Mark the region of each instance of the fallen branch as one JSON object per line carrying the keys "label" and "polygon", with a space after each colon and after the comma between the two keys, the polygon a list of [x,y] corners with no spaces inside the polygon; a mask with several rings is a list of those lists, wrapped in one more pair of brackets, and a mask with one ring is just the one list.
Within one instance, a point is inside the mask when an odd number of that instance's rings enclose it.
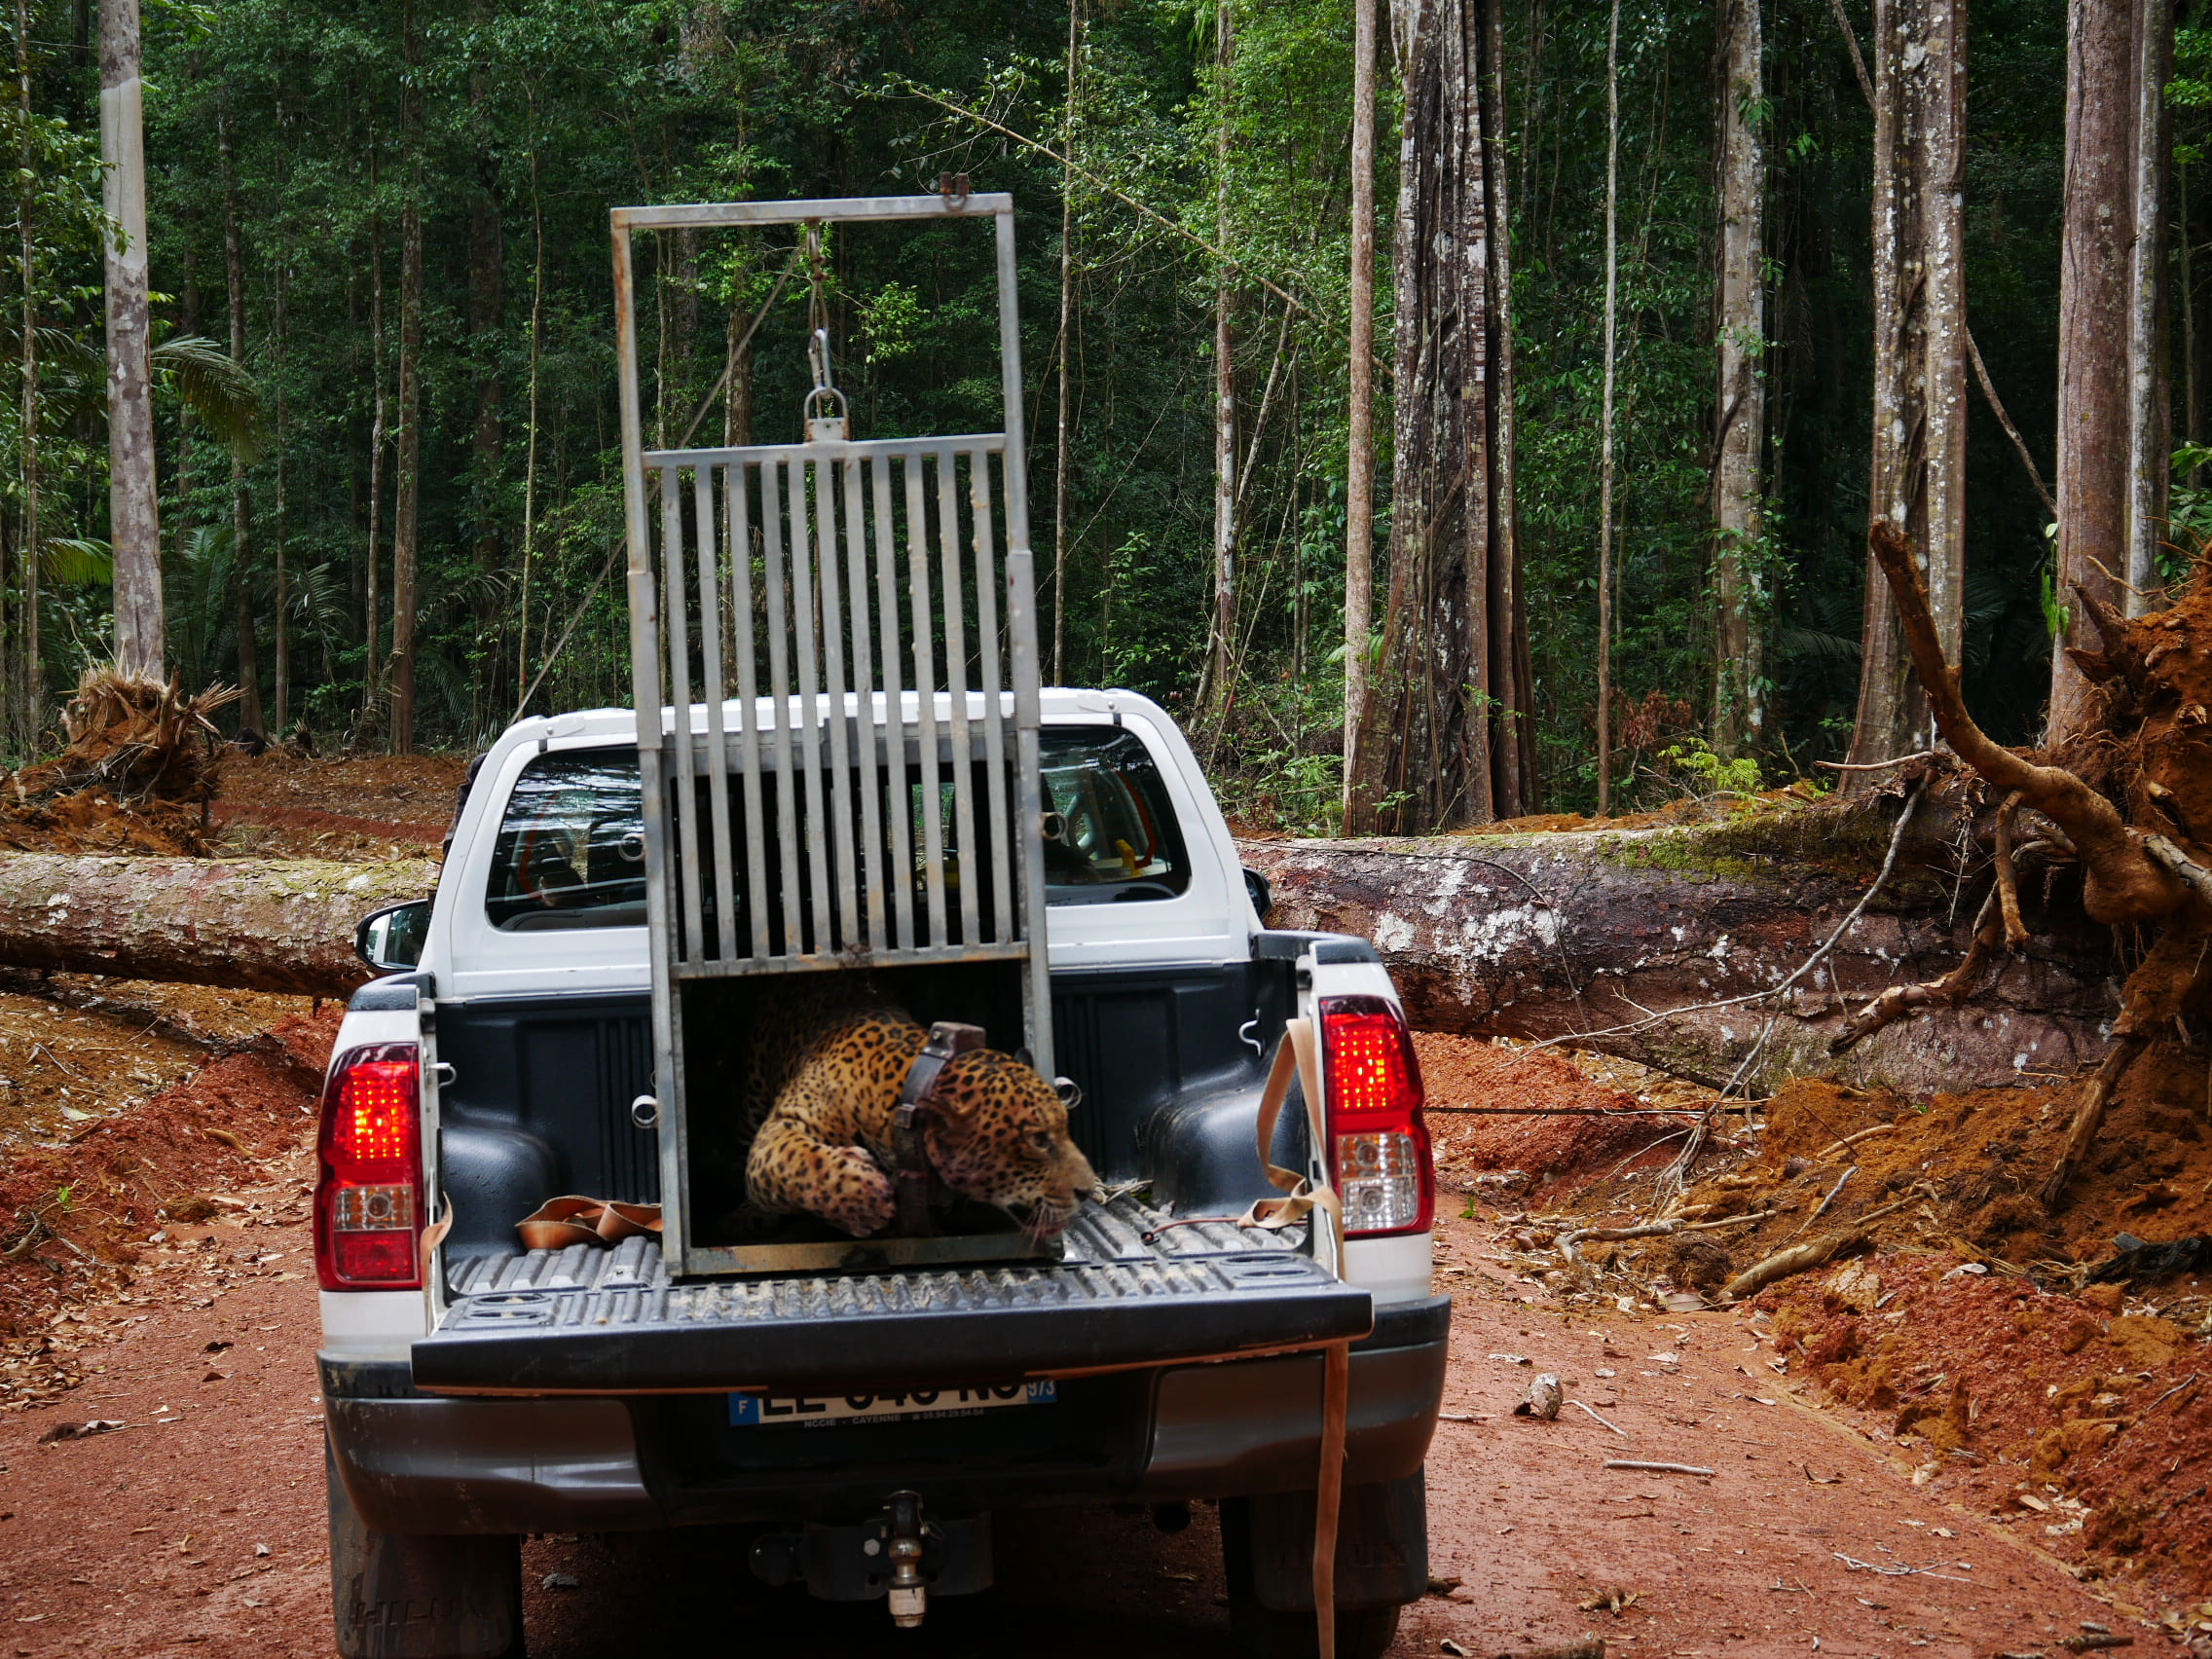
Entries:
{"label": "fallen branch", "polygon": [[1754,1295],[1774,1281],[1819,1267],[1846,1252],[1871,1243],[1870,1235],[1858,1223],[1851,1227],[1779,1251],[1730,1279],[1722,1289],[1723,1300],[1740,1301]]}
{"label": "fallen branch", "polygon": [[1967,1584],[1973,1581],[1948,1576],[1925,1567],[1919,1567],[1900,1563],[1890,1566],[1868,1563],[1838,1552],[1830,1552],[1851,1570],[1862,1570],[1885,1576],[1924,1575],[1949,1582]]}
{"label": "fallen branch", "polygon": [[1560,1235],[1554,1241],[1569,1264],[1579,1264],[1576,1246],[1585,1241],[1617,1241],[1673,1235],[1680,1233],[1712,1231],[1726,1227],[1745,1225],[1767,1218],[1776,1212],[1770,1209],[1749,1214],[1707,1221],[1694,1221],[1673,1218],[1622,1228],[1603,1228],[1581,1229]]}
{"label": "fallen branch", "polygon": [[1793,1237],[1805,1231],[1826,1211],[1858,1169],[1858,1164],[1847,1168],[1791,1235]]}
{"label": "fallen branch", "polygon": [[1628,1438],[1626,1432],[1601,1415],[1587,1404],[1579,1400],[1569,1402],[1596,1421],[1621,1437]]}
{"label": "fallen branch", "polygon": [[1829,1158],[1868,1139],[1893,1132],[1895,1125],[1891,1124],[1880,1124],[1846,1136],[1827,1147],[1814,1157],[1813,1163],[1825,1162]]}
{"label": "fallen branch", "polygon": [[1604,1469],[1644,1472],[1677,1473],[1711,1478],[1716,1472],[1711,1468],[1673,1462],[1619,1459],[1608,1459],[1604,1464]]}

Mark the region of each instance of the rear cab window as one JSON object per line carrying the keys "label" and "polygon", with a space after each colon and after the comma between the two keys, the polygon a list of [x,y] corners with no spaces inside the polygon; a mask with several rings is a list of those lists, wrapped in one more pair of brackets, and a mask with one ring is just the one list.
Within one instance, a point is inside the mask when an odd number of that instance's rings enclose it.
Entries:
{"label": "rear cab window", "polygon": [[[645,925],[645,888],[640,774],[635,750],[621,747],[538,756],[520,774],[509,795],[495,846],[485,896],[486,919],[502,933]],[[1041,766],[1046,811],[1045,862],[1048,904],[1061,906],[1173,900],[1189,890],[1191,859],[1160,769],[1140,737],[1124,727],[1049,725],[1042,734]]]}
{"label": "rear cab window", "polygon": [[1042,740],[1041,768],[1047,817],[1044,848],[1048,903],[1061,905],[1172,900],[1190,888],[1191,865],[1182,833],[1155,758],[1134,732],[1117,726],[1047,727]]}
{"label": "rear cab window", "polygon": [[645,850],[639,768],[635,751],[608,749],[541,756],[531,761],[514,783],[496,843],[485,900],[487,918],[503,933],[645,924]]}

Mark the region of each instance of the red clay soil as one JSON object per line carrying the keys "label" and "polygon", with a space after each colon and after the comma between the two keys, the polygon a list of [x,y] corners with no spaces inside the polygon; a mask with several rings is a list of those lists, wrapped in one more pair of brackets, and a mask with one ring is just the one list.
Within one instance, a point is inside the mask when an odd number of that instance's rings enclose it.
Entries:
{"label": "red clay soil", "polygon": [[14,1148],[0,1164],[0,1411],[19,1410],[72,1388],[84,1376],[65,1330],[55,1327],[56,1310],[121,1294],[139,1277],[150,1235],[173,1223],[199,1224],[238,1209],[232,1188],[252,1178],[265,1161],[294,1148],[312,1125],[315,1088],[342,1012],[333,1005],[318,1015],[298,1014],[277,1026],[268,1049],[230,1054],[124,1116],[100,1119],[68,1140]]}
{"label": "red clay soil", "polygon": [[[1457,1294],[1446,1413],[1428,1461],[1433,1596],[1407,1610],[1393,1655],[1515,1654],[1594,1633],[1616,1654],[1812,1652],[1981,1658],[2000,1651],[2046,1651],[2089,1622],[2144,1639],[2149,1633],[2105,1586],[2079,1586],[2019,1527],[1996,1528],[1948,1504],[1944,1488],[1916,1490],[1891,1455],[1797,1405],[1768,1375],[1736,1315],[1568,1317],[1489,1261],[1483,1225],[1452,1219],[1441,1228],[1443,1282]],[[88,1378],[63,1403],[0,1419],[0,1659],[116,1653],[137,1659],[287,1659],[329,1652],[313,1286],[300,1215],[309,1163],[300,1151],[271,1159],[235,1195],[251,1205],[150,1252],[125,1295],[85,1304],[64,1327]],[[970,1607],[940,1601],[919,1642],[900,1639],[878,1604],[837,1606],[754,1585],[740,1567],[744,1539],[717,1529],[661,1536],[534,1539],[525,1548],[526,1621],[533,1659],[717,1651],[740,1628],[754,1649],[833,1659],[1020,1650],[1082,1659],[1216,1659],[1230,1651],[1213,1513],[1200,1505],[1188,1531],[1163,1537],[1144,1515],[1068,1508],[997,1529],[998,1592]],[[1512,1418],[1511,1407],[1534,1370],[1551,1370],[1620,1435],[1571,1406],[1553,1423]],[[1613,1456],[1714,1468],[1713,1478],[1604,1469]],[[129,1426],[81,1440],[36,1444],[56,1423],[96,1419]]]}
{"label": "red clay soil", "polygon": [[2200,1603],[2212,1594],[2212,1374],[2201,1344],[2175,1321],[2126,1306],[2118,1286],[2091,1286],[2082,1298],[2046,1292],[2027,1281],[1961,1271],[1948,1255],[1885,1255],[1807,1277],[1766,1293],[1776,1348],[1791,1367],[1928,1467],[1946,1495],[2036,1539],[2091,1578],[2140,1581],[2141,1591],[2169,1606]]}
{"label": "red clay soil", "polygon": [[[1638,1155],[1682,1129],[1713,1093],[1624,1060],[1509,1042],[1420,1032],[1414,1037],[1427,1093],[1436,1168],[1444,1189],[1541,1204],[1624,1161],[1633,1168],[1651,1161]],[[1531,1110],[1562,1115],[1501,1115]],[[1566,1115],[1617,1112],[1620,1116]],[[1665,1116],[1641,1115],[1681,1108]]]}
{"label": "red clay soil", "polygon": [[451,819],[467,763],[465,757],[442,756],[371,756],[319,759],[274,750],[260,756],[230,756],[214,813],[225,852],[321,858],[383,858],[437,846]]}
{"label": "red clay soil", "polygon": [[[1822,1226],[1841,1225],[1905,1196],[1919,1198],[1875,1223],[1875,1237],[1884,1245],[1944,1245],[1973,1259],[2018,1268],[2040,1262],[2099,1263],[2112,1257],[2114,1235],[2123,1230],[2157,1241],[2212,1230],[2212,1124],[2205,1116],[2207,1055],[2169,1045],[2147,1051],[2127,1073],[2085,1162],[2055,1216],[2046,1216],[2033,1195],[2052,1165],[2084,1083],[2072,1081],[2028,1088],[1978,1090],[1918,1102],[1888,1092],[1856,1090],[1820,1078],[1793,1080],[1767,1102],[1757,1158],[1698,1184],[1688,1196],[1707,1219],[1774,1209],[1773,1217],[1724,1237],[1740,1261],[1751,1262],[1798,1233],[1824,1196],[1852,1171]],[[1843,1138],[1883,1125],[1882,1132],[1838,1151]]]}

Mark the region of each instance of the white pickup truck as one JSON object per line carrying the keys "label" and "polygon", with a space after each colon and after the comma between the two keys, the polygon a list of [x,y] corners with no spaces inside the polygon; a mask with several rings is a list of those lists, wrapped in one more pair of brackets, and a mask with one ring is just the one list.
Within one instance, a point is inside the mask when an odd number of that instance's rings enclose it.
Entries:
{"label": "white pickup truck", "polygon": [[[355,994],[328,1072],[317,1211],[335,1617],[344,1655],[491,1659],[519,1651],[520,1535],[714,1525],[752,1529],[754,1570],[837,1599],[884,1596],[899,1494],[919,1494],[926,1581],[940,1595],[988,1585],[990,1515],[1038,1505],[1140,1500],[1172,1529],[1197,1501],[1219,1502],[1235,1632],[1259,1655],[1311,1648],[1310,1552],[1323,1364],[1309,1345],[1351,1336],[1346,1482],[1338,1552],[1339,1654],[1379,1654],[1427,1577],[1422,1468],[1444,1380],[1450,1301],[1431,1293],[1431,1181],[1419,1078],[1393,989],[1372,947],[1356,939],[1268,931],[1192,751],[1161,710],[1126,691],[1044,691],[1042,777],[1071,855],[1049,864],[1049,959],[1057,1069],[1082,1087],[1077,1135],[1112,1199],[1085,1206],[1058,1258],[968,1271],[819,1271],[678,1280],[643,1236],[608,1250],[522,1251],[512,1225],[555,1193],[659,1202],[657,1134],[632,1107],[652,1087],[637,725],[629,710],[574,714],[517,724],[486,755],[460,819],[433,903],[370,920],[363,940],[393,973]],[[1267,1059],[1294,1014],[1320,1032],[1329,1147],[1314,1159],[1301,1110],[1283,1113],[1274,1161],[1332,1176],[1346,1208],[1341,1279],[1315,1261],[1304,1235],[1161,1221],[1236,1214],[1269,1187],[1253,1140]],[[554,851],[577,881],[557,908],[532,897]],[[426,1253],[421,1235],[433,1216],[452,1225]]]}
{"label": "white pickup truck", "polygon": [[[1141,1502],[1169,1530],[1217,1502],[1234,1631],[1259,1656],[1311,1653],[1328,1622],[1337,1654],[1378,1656],[1427,1581],[1423,1463],[1441,1395],[1451,1306],[1431,1291],[1432,1177],[1419,1069],[1398,1000],[1374,949],[1356,939],[1267,931],[1265,884],[1246,874],[1189,746],[1158,706],[1130,692],[1041,688],[1024,466],[1013,202],[948,175],[936,197],[623,207],[612,211],[634,707],[523,721],[481,759],[432,899],[368,917],[359,943],[380,977],[352,999],[324,1089],[316,1212],[335,1618],[347,1659],[505,1659],[521,1651],[520,1535],[710,1526],[742,1529],[752,1573],[832,1601],[883,1600],[899,1625],[992,1583],[991,1517],[1050,1505]],[[1001,428],[856,440],[819,329],[798,443],[646,450],[629,239],[636,230],[817,239],[832,221],[853,235],[982,225],[996,238]],[[856,1240],[800,1215],[763,1235],[747,1191],[747,1069],[793,985],[850,974],[956,1046],[977,1034],[1058,1082],[1099,1189],[1050,1240],[988,1206],[931,1202],[929,1051],[904,1079],[897,1225]],[[561,1198],[601,1224],[519,1236],[517,1224]],[[1306,1183],[1323,1202],[1271,1210],[1276,1228],[1239,1226],[1250,1205]]]}

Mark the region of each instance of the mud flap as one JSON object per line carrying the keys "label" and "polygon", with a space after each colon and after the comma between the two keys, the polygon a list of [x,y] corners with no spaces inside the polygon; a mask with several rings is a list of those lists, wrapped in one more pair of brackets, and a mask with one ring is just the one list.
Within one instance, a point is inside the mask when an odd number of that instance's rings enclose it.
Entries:
{"label": "mud flap", "polygon": [[374,1531],[363,1524],[344,1489],[326,1440],[325,1456],[333,1610],[337,1649],[342,1659],[521,1659],[523,1647],[519,1536],[407,1535]]}
{"label": "mud flap", "polygon": [[[1395,1481],[1344,1488],[1335,1557],[1335,1601],[1344,1609],[1402,1604],[1424,1595],[1428,1576],[1424,1476],[1419,1472]],[[1278,1611],[1309,1612],[1314,1608],[1313,1574],[1316,1494],[1308,1491],[1224,1500],[1221,1507],[1224,1555],[1242,1558],[1252,1594],[1262,1606]]]}

